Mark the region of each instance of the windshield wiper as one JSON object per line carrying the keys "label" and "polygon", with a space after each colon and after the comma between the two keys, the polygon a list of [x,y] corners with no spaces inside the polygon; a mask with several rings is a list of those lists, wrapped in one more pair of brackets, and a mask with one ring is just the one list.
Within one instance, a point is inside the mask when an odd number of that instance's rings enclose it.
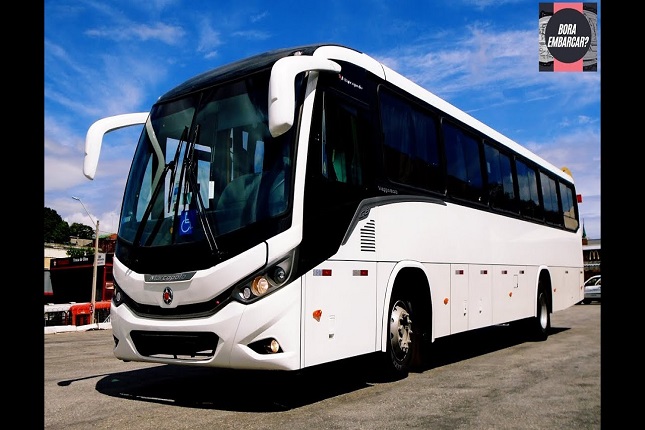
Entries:
{"label": "windshield wiper", "polygon": [[[214,234],[206,214],[206,210],[199,188],[196,171],[197,167],[197,163],[195,160],[195,146],[198,139],[200,127],[196,125],[193,139],[187,140],[178,187],[179,194],[175,208],[174,215],[176,220],[179,208],[179,202],[183,195],[184,203],[185,206],[187,198],[196,198],[198,209],[199,220],[212,253],[221,254],[216,242]],[[176,233],[173,229],[173,241]],[[181,191],[183,184],[183,193]]]}
{"label": "windshield wiper", "polygon": [[167,210],[169,213],[173,200],[173,194],[175,187],[174,185],[178,161],[179,161],[179,157],[183,143],[187,138],[188,127],[184,127],[181,137],[179,141],[172,161],[165,166],[172,169],[172,173],[170,179],[170,186],[168,192],[168,206]]}
{"label": "windshield wiper", "polygon": [[[133,245],[135,248],[139,246],[143,232],[161,189],[168,171],[172,169],[172,173],[170,183],[170,193],[168,197],[169,205],[172,203],[172,194],[174,187],[175,174],[181,148],[184,141],[186,141],[188,132],[188,128],[185,126],[173,159],[169,163],[165,164],[163,170],[156,181],[151,198],[148,202],[133,240]],[[163,217],[160,217],[148,237],[147,246],[158,231],[163,221]],[[170,211],[170,205],[167,210]]]}

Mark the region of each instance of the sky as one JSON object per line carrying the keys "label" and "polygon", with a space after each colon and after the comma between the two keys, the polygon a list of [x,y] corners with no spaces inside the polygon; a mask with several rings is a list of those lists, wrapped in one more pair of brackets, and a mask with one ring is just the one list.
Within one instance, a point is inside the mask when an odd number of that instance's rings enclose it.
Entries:
{"label": "sky", "polygon": [[110,115],[149,111],[158,97],[197,74],[246,57],[274,49],[324,42],[346,45],[370,55],[440,97],[522,145],[558,167],[569,167],[582,200],[579,207],[587,238],[600,240],[600,146],[601,4],[597,2],[598,71],[594,72],[539,72],[539,1],[526,0],[331,0],[310,2],[250,0],[150,0],[143,2],[128,0],[45,0],[44,5],[44,206],[56,211],[65,222],[94,226],[97,219],[101,235],[116,232],[126,178],[141,128],[131,127],[107,134],[104,140],[95,179],[89,180],[83,174],[85,135],[93,122]]}

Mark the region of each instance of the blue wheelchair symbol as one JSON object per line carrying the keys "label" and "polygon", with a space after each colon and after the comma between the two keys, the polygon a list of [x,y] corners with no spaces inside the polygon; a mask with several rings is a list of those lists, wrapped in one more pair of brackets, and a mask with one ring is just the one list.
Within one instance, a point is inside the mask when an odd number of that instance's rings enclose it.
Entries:
{"label": "blue wheelchair symbol", "polygon": [[189,235],[193,233],[193,227],[195,220],[196,214],[196,210],[192,209],[193,210],[182,211],[181,216],[179,232],[179,236]]}

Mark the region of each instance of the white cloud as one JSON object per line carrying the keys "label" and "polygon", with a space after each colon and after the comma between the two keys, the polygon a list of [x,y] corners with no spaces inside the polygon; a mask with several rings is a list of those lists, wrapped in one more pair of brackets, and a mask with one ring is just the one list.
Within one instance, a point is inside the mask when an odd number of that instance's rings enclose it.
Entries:
{"label": "white cloud", "polygon": [[222,44],[220,37],[220,32],[213,29],[207,19],[203,19],[200,26],[199,31],[199,43],[198,41],[197,51],[203,53],[207,53],[211,52],[218,46]]}
{"label": "white cloud", "polygon": [[104,38],[120,42],[127,41],[160,41],[169,45],[175,45],[180,44],[186,33],[182,28],[162,23],[157,23],[153,25],[128,23],[127,25],[118,27],[109,27],[97,28],[86,30],[84,34],[91,37]]}

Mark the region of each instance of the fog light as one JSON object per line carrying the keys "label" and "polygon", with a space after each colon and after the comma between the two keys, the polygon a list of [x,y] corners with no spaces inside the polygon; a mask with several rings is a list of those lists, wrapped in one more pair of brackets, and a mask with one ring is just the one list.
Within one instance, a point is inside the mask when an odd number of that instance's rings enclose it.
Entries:
{"label": "fog light", "polygon": [[265,338],[252,343],[248,345],[250,349],[259,354],[265,355],[266,354],[278,354],[283,352],[281,346],[277,340],[273,338]]}

